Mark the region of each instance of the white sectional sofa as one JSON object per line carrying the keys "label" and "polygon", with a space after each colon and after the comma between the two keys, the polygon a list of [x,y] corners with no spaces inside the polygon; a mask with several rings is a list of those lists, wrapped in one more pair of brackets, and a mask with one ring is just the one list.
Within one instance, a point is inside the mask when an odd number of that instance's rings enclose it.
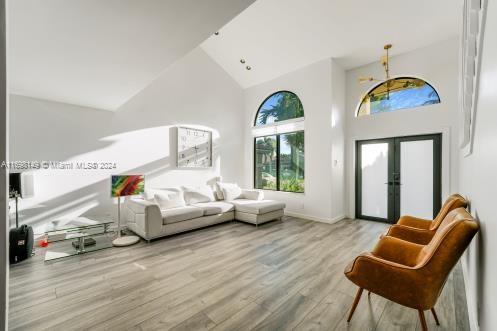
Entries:
{"label": "white sectional sofa", "polygon": [[274,200],[265,200],[261,190],[245,190],[238,188],[236,184],[219,183],[213,188],[206,186],[199,188],[174,188],[146,190],[144,197],[127,199],[124,203],[123,212],[127,227],[132,231],[147,241],[157,238],[211,225],[228,221],[237,220],[257,225],[280,218],[284,215],[285,204]]}

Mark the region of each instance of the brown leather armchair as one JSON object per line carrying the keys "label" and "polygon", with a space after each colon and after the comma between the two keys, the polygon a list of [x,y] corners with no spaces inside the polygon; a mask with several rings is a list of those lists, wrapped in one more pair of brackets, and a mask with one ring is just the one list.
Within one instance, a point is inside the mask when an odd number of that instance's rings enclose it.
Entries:
{"label": "brown leather armchair", "polygon": [[418,310],[423,330],[427,330],[424,310],[431,310],[438,325],[438,319],[435,312],[434,307],[449,274],[479,229],[478,225],[471,215],[463,208],[458,208],[450,212],[441,223],[437,232],[428,245],[421,245],[393,237],[388,236],[381,238],[372,252],[359,255],[344,271],[346,277],[359,287],[347,321],[350,321],[364,289],[400,304]]}
{"label": "brown leather armchair", "polygon": [[396,225],[392,225],[386,234],[388,236],[394,237],[416,243],[426,245],[430,242],[441,223],[448,213],[457,208],[467,208],[468,202],[465,198],[458,194],[454,194],[449,196],[443,205],[436,218],[432,221],[410,216],[404,216],[400,217]]}

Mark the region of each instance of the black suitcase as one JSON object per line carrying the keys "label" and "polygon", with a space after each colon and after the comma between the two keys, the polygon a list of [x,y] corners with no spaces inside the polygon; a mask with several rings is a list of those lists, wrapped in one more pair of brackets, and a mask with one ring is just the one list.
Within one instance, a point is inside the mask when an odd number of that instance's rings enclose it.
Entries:
{"label": "black suitcase", "polygon": [[20,227],[16,228],[10,230],[9,237],[9,243],[10,263],[13,264],[17,263],[26,259],[32,255],[34,238],[33,231],[32,227],[27,225],[21,225]]}

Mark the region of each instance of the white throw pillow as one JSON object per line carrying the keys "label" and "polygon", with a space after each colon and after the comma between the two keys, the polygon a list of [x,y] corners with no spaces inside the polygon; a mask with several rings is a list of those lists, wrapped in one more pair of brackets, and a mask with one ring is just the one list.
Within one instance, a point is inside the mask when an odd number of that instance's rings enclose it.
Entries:
{"label": "white throw pillow", "polygon": [[158,192],[154,194],[154,198],[156,202],[159,206],[161,210],[166,209],[168,209],[180,207],[184,207],[185,203],[182,191],[176,192],[171,191],[167,191],[163,190],[165,191]]}
{"label": "white throw pillow", "polygon": [[224,200],[224,195],[222,189],[220,185],[221,184],[220,182],[216,182],[215,185],[215,191],[217,200]]}
{"label": "white throw pillow", "polygon": [[143,193],[142,194],[143,199],[148,201],[151,202],[155,202],[155,197],[153,196],[157,193],[161,193],[161,190],[157,189],[145,189]]}
{"label": "white throw pillow", "polygon": [[264,200],[264,194],[262,190],[253,189],[251,190],[246,189],[242,191],[242,196],[244,199],[260,201],[260,200]]}
{"label": "white throw pillow", "polygon": [[235,183],[218,183],[218,184],[221,189],[223,193],[223,196],[226,201],[231,201],[242,197],[242,189]]}
{"label": "white throw pillow", "polygon": [[186,204],[190,205],[192,204],[204,202],[210,202],[215,201],[215,199],[213,191],[211,187],[206,185],[205,186],[197,187],[196,188],[190,187],[182,187],[184,194],[184,198],[186,202]]}

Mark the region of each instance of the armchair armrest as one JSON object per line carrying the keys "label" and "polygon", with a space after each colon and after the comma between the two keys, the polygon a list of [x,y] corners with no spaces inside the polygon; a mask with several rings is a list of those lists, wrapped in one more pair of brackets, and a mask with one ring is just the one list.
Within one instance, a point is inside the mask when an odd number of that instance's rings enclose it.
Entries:
{"label": "armchair armrest", "polygon": [[126,214],[126,221],[131,229],[139,234],[146,239],[154,238],[161,234],[163,222],[161,212],[159,206],[155,203],[145,200],[131,199],[124,202],[128,211]]}
{"label": "armchair armrest", "polygon": [[380,239],[371,253],[372,256],[375,257],[402,265],[411,267],[416,265],[416,261],[419,254],[423,246],[418,244],[396,238],[395,237],[385,236]]}
{"label": "armchair armrest", "polygon": [[160,210],[157,204],[156,203],[145,200],[137,199],[129,199],[125,201],[125,205],[132,211],[135,213],[144,213],[149,209],[154,209],[154,206],[155,207]]}
{"label": "armchair armrest", "polygon": [[421,245],[427,245],[431,240],[433,238],[434,232],[429,230],[421,229],[416,228],[402,225],[392,225],[389,229],[386,235],[387,236],[393,237]]}
{"label": "armchair armrest", "polygon": [[403,225],[420,229],[423,229],[428,230],[430,227],[432,222],[433,221],[405,215],[400,217],[397,223],[399,225]]}
{"label": "armchair armrest", "polygon": [[264,193],[262,190],[250,189],[242,189],[242,194],[243,198],[251,200],[263,200],[264,198]]}
{"label": "armchair armrest", "polygon": [[419,277],[414,267],[408,266],[381,258],[370,253],[363,253],[356,258],[345,270],[345,276],[359,287],[380,295],[390,300],[406,306],[417,309],[430,309],[424,299],[424,295],[419,294],[425,292],[423,284],[426,280]]}

